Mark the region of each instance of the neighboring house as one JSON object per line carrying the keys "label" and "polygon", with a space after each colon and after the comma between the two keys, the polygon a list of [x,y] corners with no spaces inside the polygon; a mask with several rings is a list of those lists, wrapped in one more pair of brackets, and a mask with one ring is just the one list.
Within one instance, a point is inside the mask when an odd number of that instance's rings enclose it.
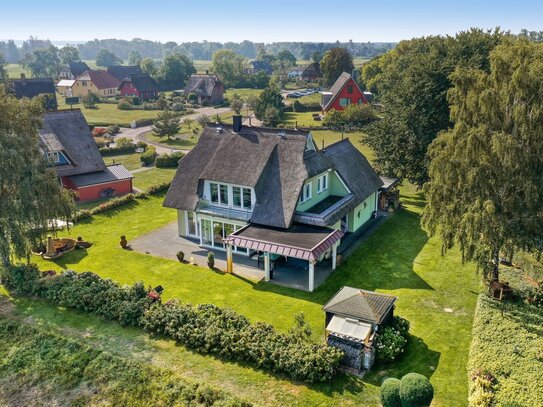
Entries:
{"label": "neighboring house", "polygon": [[79,76],[84,72],[91,69],[85,62],[79,61],[71,62],[66,65],[62,70],[59,75],[59,80],[66,79],[73,80]]}
{"label": "neighboring house", "polygon": [[364,94],[350,73],[343,72],[328,92],[321,92],[322,96],[321,105],[324,112],[326,112],[332,109],[338,110],[342,110],[347,106],[351,104],[367,104],[368,102]]}
{"label": "neighboring house", "polygon": [[72,92],[71,89],[75,82],[75,80],[67,79],[62,79],[57,83],[56,87],[59,94],[63,96],[68,97],[72,96]]}
{"label": "neighboring house", "polygon": [[249,63],[250,67],[245,70],[247,74],[255,74],[260,72],[264,72],[270,76],[273,72],[273,68],[271,64],[269,62],[256,60],[257,61],[252,61]]}
{"label": "neighboring house", "polygon": [[134,75],[140,75],[144,74],[140,67],[136,65],[134,66],[124,66],[118,65],[120,66],[110,66],[107,68],[107,72],[118,80],[121,81],[126,78],[128,78]]}
{"label": "neighboring house", "polygon": [[375,337],[379,332],[380,328],[392,320],[396,297],[365,290],[344,286],[322,307],[326,314],[325,321],[325,333],[328,345],[337,347],[344,351],[345,356],[342,361],[342,365],[358,370],[368,370],[373,363],[375,354]]}
{"label": "neighboring house", "polygon": [[56,97],[54,80],[50,78],[38,78],[26,79],[22,73],[21,79],[12,80],[8,81],[8,89],[19,99],[26,98],[31,99],[38,96],[44,96],[44,108],[49,111],[56,110],[58,106]]}
{"label": "neighboring house", "polygon": [[190,76],[184,91],[185,95],[193,93],[197,96],[199,104],[206,103],[210,105],[215,105],[223,103],[225,90],[224,86],[216,75],[200,74],[194,74]]}
{"label": "neighboring house", "polygon": [[115,96],[120,82],[114,77],[106,71],[102,70],[88,70],[76,78],[75,82],[71,88],[72,97],[81,97],[93,93],[103,97],[111,97]]}
{"label": "neighboring house", "polygon": [[297,66],[290,69],[287,75],[289,79],[294,79],[301,78],[301,76],[304,71],[307,67],[305,66]]}
{"label": "neighboring house", "polygon": [[83,115],[79,109],[74,109],[45,113],[43,121],[43,126],[39,133],[41,149],[55,169],[63,186],[78,193],[78,200],[83,201],[95,200],[106,197],[120,195],[132,192],[132,174],[120,164],[107,166],[99,152],[88,125]]}
{"label": "neighboring house", "polygon": [[147,74],[143,74],[139,75],[133,75],[127,78],[122,79],[119,85],[118,89],[120,96],[126,97],[127,96],[137,96],[144,100],[157,98],[159,93],[159,86],[153,78]]}
{"label": "neighboring house", "polygon": [[256,254],[261,256],[265,267],[265,280],[270,281],[275,262],[286,262],[290,265],[297,265],[308,274],[308,289],[312,292],[315,286],[315,264],[325,260],[335,270],[337,247],[344,234],[355,232],[367,225],[377,208],[378,191],[383,183],[365,157],[346,139],[329,146],[322,151],[317,148],[309,131],[241,126],[241,116],[234,116],[234,125],[206,125],[194,148],[180,160],[178,169],[166,196],[164,206],[177,209],[179,236],[199,239],[200,245],[227,251],[228,267],[232,272],[232,252],[252,256]]}
{"label": "neighboring house", "polygon": [[312,63],[306,67],[301,74],[300,77],[303,81],[312,82],[314,82],[322,78],[322,74],[321,72],[319,63]]}

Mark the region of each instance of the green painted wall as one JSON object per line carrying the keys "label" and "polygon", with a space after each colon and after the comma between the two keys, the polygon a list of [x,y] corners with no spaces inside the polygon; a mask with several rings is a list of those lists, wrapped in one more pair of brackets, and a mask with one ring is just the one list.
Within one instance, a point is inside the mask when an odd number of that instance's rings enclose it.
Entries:
{"label": "green painted wall", "polygon": [[307,201],[303,203],[298,202],[296,210],[303,212],[309,209],[327,197],[331,195],[343,196],[347,194],[347,191],[340,180],[338,178],[335,172],[331,171],[333,172],[328,172],[328,188],[320,193],[317,193],[317,179],[325,173],[318,174],[318,175],[309,179],[304,183],[304,188],[307,183],[311,182],[312,194],[312,198]]}
{"label": "green painted wall", "polygon": [[353,211],[349,212],[348,219],[348,232],[354,232],[363,225],[370,219],[372,214],[375,209],[375,205],[377,196],[377,191],[375,193],[369,196],[366,200],[356,207]]}

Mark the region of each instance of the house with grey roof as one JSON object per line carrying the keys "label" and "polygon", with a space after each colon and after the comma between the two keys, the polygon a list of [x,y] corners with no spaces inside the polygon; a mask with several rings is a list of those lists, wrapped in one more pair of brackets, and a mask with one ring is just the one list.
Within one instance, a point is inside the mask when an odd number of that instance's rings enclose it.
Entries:
{"label": "house with grey roof", "polygon": [[223,103],[224,99],[225,87],[216,75],[204,74],[192,74],[188,80],[184,92],[185,95],[194,94],[196,95],[198,104],[204,104],[215,105]]}
{"label": "house with grey roof", "polygon": [[35,78],[27,79],[24,74],[21,74],[21,79],[9,80],[7,83],[7,87],[8,91],[15,95],[17,99],[27,98],[32,99],[36,97],[42,97],[44,108],[49,111],[56,110],[58,105],[57,102],[55,90],[55,85],[53,79],[49,78]]}
{"label": "house with grey roof", "polygon": [[355,288],[344,286],[322,307],[325,312],[325,333],[328,344],[339,348],[344,351],[343,365],[358,370],[369,369],[373,363],[375,352],[374,343],[380,328],[392,321],[395,302],[397,298],[393,296]]}
{"label": "house with grey roof", "polygon": [[77,199],[81,201],[89,201],[107,197],[120,195],[132,192],[132,174],[123,166],[119,164],[109,166],[105,164],[91,133],[90,129],[83,115],[79,109],[63,110],[46,113],[43,119],[43,125],[39,132],[40,140],[40,147],[44,155],[57,174],[61,183],[65,188],[70,189],[77,193]]}
{"label": "house with grey roof", "polygon": [[257,256],[264,266],[264,277],[267,282],[273,277],[273,268],[281,264],[296,265],[307,274],[309,292],[315,288],[315,264],[325,262],[335,270],[338,245],[344,235],[356,232],[371,220],[377,208],[378,192],[383,183],[365,157],[346,139],[322,149],[317,148],[310,131],[245,126],[241,125],[241,116],[234,116],[234,125],[210,124],[205,127],[195,147],[181,159],[175,176],[165,198],[164,206],[178,210],[178,234],[183,238],[196,239],[201,246],[227,251],[228,270],[233,271],[233,255]]}
{"label": "house with grey roof", "polygon": [[91,69],[85,62],[81,61],[74,61],[65,65],[59,74],[59,80],[73,80],[79,76],[86,71]]}

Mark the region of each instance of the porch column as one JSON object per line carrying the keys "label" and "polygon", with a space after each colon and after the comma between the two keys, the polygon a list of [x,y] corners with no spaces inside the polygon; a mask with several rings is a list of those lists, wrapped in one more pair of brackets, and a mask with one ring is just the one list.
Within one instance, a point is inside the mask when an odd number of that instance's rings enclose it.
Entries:
{"label": "porch column", "polygon": [[229,273],[233,273],[233,264],[232,245],[228,243],[226,244],[227,258],[227,270],[225,270]]}
{"label": "porch column", "polygon": [[333,272],[336,268],[337,264],[337,244],[336,242],[333,246],[332,255],[332,270]]}
{"label": "porch column", "polygon": [[314,260],[309,260],[309,282],[308,287],[309,285],[309,291],[312,292],[314,291],[314,270],[315,264]]}
{"label": "porch column", "polygon": [[268,282],[270,281],[270,261],[269,254],[270,253],[266,252],[264,254],[264,261],[265,277],[265,281]]}

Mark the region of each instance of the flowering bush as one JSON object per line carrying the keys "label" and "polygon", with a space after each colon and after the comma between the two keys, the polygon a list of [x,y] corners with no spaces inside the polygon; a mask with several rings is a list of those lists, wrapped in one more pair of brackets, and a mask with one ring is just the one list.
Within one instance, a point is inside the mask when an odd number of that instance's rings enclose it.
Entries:
{"label": "flowering bush", "polygon": [[396,357],[402,353],[407,342],[409,323],[406,319],[395,316],[392,323],[382,328],[378,336],[376,343],[376,357],[378,361],[385,363],[393,361]]}
{"label": "flowering bush", "polygon": [[470,374],[470,379],[469,404],[472,407],[489,407],[493,405],[494,401],[494,387],[497,381],[493,375],[480,369],[475,369]]}

